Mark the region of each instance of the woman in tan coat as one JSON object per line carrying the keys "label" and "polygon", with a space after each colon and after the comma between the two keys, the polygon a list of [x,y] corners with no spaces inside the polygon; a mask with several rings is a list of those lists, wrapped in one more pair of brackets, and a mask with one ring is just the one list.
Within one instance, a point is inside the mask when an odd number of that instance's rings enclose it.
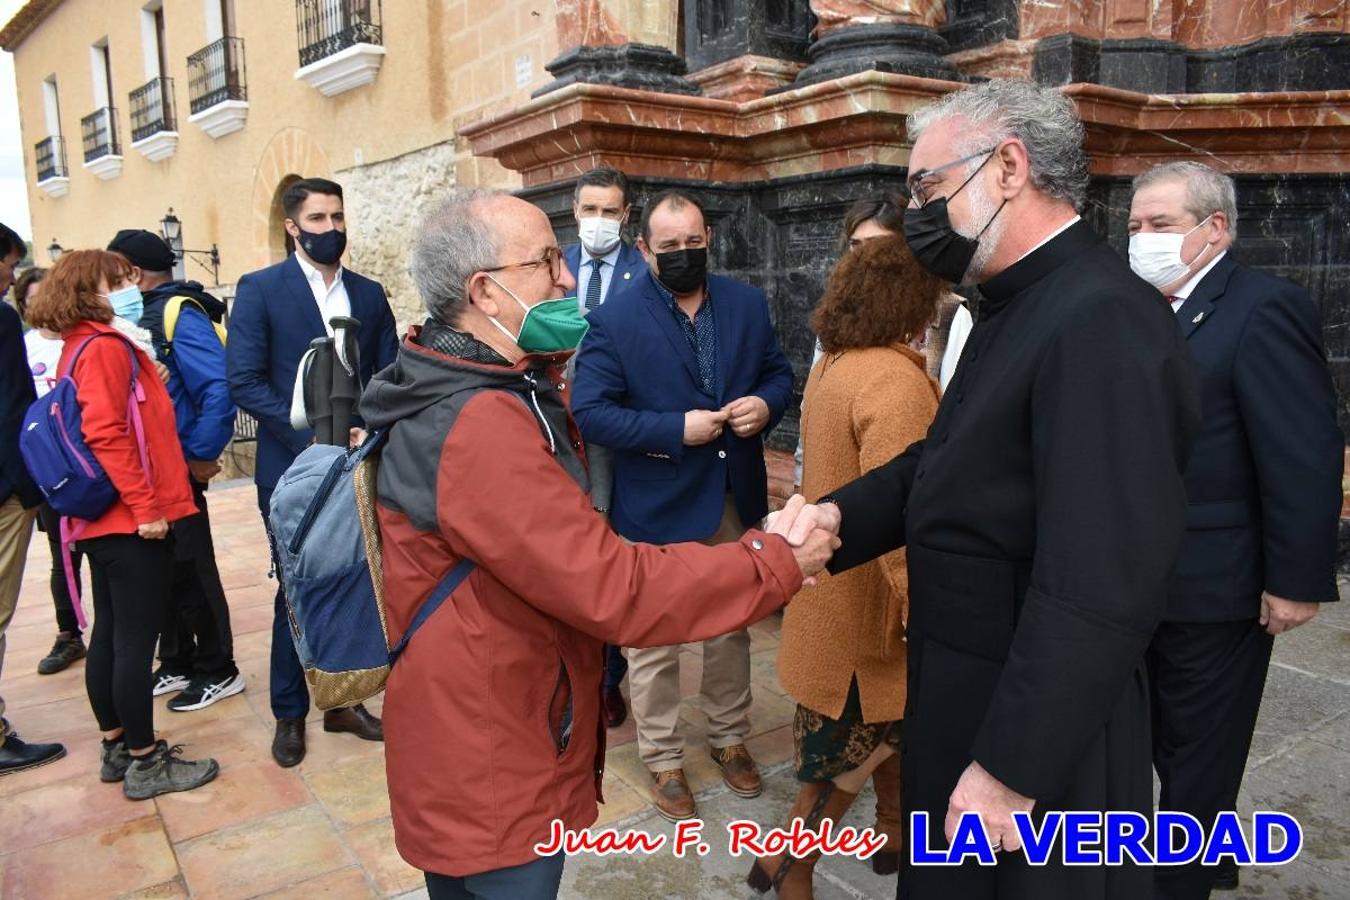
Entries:
{"label": "woman in tan coat", "polygon": [[[786,821],[801,817],[812,831],[842,816],[870,776],[875,776],[878,831],[887,836],[886,848],[872,860],[881,875],[896,871],[900,846],[899,722],[905,706],[907,579],[903,549],[839,575],[822,575],[816,587],[803,591],[785,611],[778,660],[780,683],[798,702],[794,726],[795,759],[800,791]],[[837,264],[812,321],[824,350],[807,381],[801,419],[804,455],[803,494],[816,498],[889,461],[925,434],[938,409],[939,387],[927,371],[922,348],[946,285],[919,266],[900,237],[881,237],[854,246]],[[773,887],[782,898],[810,898],[814,859],[768,857],[757,861],[748,881],[761,892]]]}

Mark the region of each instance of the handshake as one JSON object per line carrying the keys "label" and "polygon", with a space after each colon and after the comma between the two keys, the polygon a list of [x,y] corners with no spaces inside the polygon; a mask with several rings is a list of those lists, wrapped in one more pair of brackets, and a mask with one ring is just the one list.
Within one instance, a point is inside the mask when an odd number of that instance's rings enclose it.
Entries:
{"label": "handshake", "polygon": [[787,540],[804,575],[804,585],[810,586],[816,583],[814,576],[823,570],[841,544],[838,534],[841,526],[841,512],[835,503],[808,504],[802,495],[796,494],[789,499],[783,509],[769,514],[760,526],[766,533],[780,535]]}

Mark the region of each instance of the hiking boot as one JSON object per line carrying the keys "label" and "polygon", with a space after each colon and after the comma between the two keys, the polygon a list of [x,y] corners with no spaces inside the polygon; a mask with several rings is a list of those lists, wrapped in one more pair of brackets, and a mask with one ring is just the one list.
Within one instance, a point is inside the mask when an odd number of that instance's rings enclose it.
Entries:
{"label": "hiking boot", "polygon": [[101,761],[100,780],[105,783],[114,783],[123,780],[132,760],[123,738],[112,742],[103,741],[101,747]]}
{"label": "hiking boot", "polygon": [[215,759],[189,761],[179,758],[184,745],[168,746],[164,740],[156,741],[155,748],[149,755],[133,759],[125,775],[123,791],[127,798],[133,800],[144,800],[167,793],[192,790],[213,780],[219,772],[219,767]]}
{"label": "hiking boot", "polygon": [[678,768],[652,773],[654,781],[652,796],[654,808],[663,818],[673,822],[693,818],[696,812],[695,802],[682,769]]}
{"label": "hiking boot", "polygon": [[242,692],[245,688],[245,679],[240,673],[218,679],[211,676],[196,676],[180,694],[168,701],[167,706],[170,711],[192,711],[202,709],[226,697]]}
{"label": "hiking boot", "polygon": [[64,632],[59,634],[49,654],[40,661],[37,668],[38,674],[47,675],[59,672],[67,668],[76,661],[85,657],[87,653],[86,647],[79,633],[69,634]]}
{"label": "hiking boot", "polygon": [[183,690],[189,686],[190,680],[188,676],[166,672],[162,667],[154,673],[154,683],[152,691],[153,696],[159,696]]}
{"label": "hiking boot", "polygon": [[736,744],[723,748],[714,748],[710,751],[713,760],[722,772],[724,782],[730,790],[738,796],[745,798],[753,798],[759,796],[762,791],[762,782],[755,763],[744,744]]}
{"label": "hiking boot", "polygon": [[[60,759],[66,755],[65,747],[59,743],[37,744],[29,744],[20,739],[16,733],[10,732],[3,738],[3,745],[0,745],[0,775],[5,775],[38,767]],[[0,728],[7,729],[7,724],[0,720]]]}

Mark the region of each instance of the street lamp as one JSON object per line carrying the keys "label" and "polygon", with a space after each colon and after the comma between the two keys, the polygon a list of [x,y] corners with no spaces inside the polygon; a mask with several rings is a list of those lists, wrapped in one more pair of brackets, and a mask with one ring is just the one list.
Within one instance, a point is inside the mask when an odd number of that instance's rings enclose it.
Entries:
{"label": "street lamp", "polygon": [[[186,277],[183,262],[187,256],[193,257],[194,261],[212,273],[214,285],[219,285],[220,254],[217,245],[213,243],[209,250],[193,250],[184,248],[182,237],[182,223],[171,207],[161,221],[161,233],[175,255],[174,277],[181,280]],[[207,261],[203,261],[200,257],[205,257]]]}
{"label": "street lamp", "polygon": [[48,246],[47,250],[50,259],[53,264],[56,263],[64,251],[64,248],[53,238],[52,243]]}

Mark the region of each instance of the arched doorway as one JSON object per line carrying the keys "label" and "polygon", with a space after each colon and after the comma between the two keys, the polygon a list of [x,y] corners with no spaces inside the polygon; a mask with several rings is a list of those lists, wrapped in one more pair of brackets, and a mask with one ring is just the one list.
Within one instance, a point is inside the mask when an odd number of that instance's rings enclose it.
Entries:
{"label": "arched doorway", "polygon": [[294,250],[294,241],[284,228],[285,211],[282,202],[285,191],[294,183],[301,180],[301,176],[292,173],[283,177],[274,192],[269,213],[268,240],[269,263],[280,262]]}
{"label": "arched doorway", "polygon": [[255,169],[252,196],[252,217],[251,240],[254,263],[253,268],[261,268],[280,262],[289,253],[287,240],[281,223],[284,216],[280,206],[281,195],[290,184],[302,177],[319,177],[332,178],[332,167],[325,152],[302,128],[286,127],[277,132],[262,151]]}

